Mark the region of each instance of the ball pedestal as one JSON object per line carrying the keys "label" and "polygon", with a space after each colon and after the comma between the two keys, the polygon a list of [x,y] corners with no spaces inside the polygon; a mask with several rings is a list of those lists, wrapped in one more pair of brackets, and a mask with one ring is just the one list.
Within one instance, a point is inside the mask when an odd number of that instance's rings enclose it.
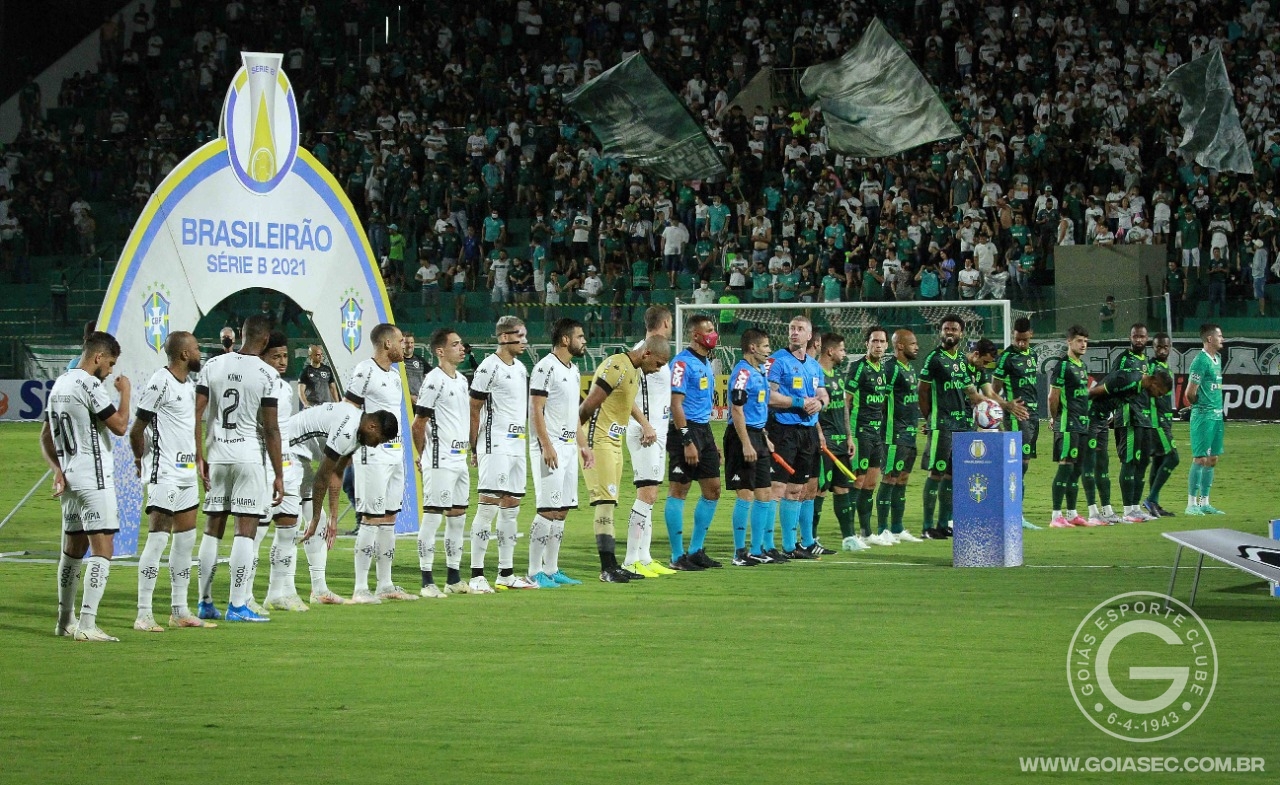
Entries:
{"label": "ball pedestal", "polygon": [[1020,432],[979,431],[954,434],[952,459],[953,475],[953,567],[1013,567],[1022,565],[1022,510],[1023,490],[1021,468],[1022,445]]}

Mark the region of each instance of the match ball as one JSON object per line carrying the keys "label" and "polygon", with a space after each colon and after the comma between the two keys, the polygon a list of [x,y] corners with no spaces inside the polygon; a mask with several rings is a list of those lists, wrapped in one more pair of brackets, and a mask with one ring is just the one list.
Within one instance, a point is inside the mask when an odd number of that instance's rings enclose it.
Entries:
{"label": "match ball", "polygon": [[984,400],[977,405],[974,410],[975,421],[978,428],[985,431],[997,430],[1004,418],[1004,411],[998,403],[988,400]]}

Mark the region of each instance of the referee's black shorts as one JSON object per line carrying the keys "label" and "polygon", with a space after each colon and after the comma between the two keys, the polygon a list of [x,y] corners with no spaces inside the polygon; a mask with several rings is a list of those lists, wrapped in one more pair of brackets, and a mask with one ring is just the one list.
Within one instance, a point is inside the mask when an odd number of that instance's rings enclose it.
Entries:
{"label": "referee's black shorts", "polygon": [[667,450],[669,454],[669,467],[668,476],[670,481],[685,484],[708,479],[719,478],[721,466],[721,456],[709,424],[704,424],[689,422],[688,427],[689,435],[698,451],[699,461],[697,465],[690,465],[685,462],[682,434],[674,425],[668,426],[667,443]]}
{"label": "referee's black shorts", "polygon": [[766,442],[764,430],[748,428],[747,432],[752,446],[756,451],[757,459],[754,463],[748,463],[743,456],[743,446],[735,428],[731,422],[727,428],[724,439],[724,457],[726,486],[730,491],[747,490],[751,491],[770,488],[772,480],[772,459]]}
{"label": "referee's black shorts", "polygon": [[789,475],[779,465],[779,470],[774,477],[774,481],[790,484],[804,484],[811,478],[816,477],[819,449],[818,426],[782,424],[771,418],[767,427],[769,436],[774,445],[774,452],[792,468],[793,473]]}

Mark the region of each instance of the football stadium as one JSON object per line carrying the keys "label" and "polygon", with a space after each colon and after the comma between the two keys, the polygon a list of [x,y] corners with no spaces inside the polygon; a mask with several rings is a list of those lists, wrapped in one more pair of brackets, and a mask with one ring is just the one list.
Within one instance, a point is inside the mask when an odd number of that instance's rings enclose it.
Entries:
{"label": "football stadium", "polygon": [[1280,124],[1280,11],[1273,2],[949,0],[494,0],[468,5],[346,0],[58,0],[0,3],[0,446],[0,645],[1,781],[390,782],[415,777],[484,782],[810,782],[1271,781],[1280,756],[1266,701],[1280,686],[1266,659],[1280,615],[1280,319]]}

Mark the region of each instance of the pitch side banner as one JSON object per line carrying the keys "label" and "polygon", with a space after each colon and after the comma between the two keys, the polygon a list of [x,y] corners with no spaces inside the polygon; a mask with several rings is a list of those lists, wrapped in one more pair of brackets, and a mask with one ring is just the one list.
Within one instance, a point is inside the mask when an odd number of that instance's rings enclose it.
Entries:
{"label": "pitch side banner", "polygon": [[[227,92],[221,117],[221,135],[193,152],[162,181],[150,199],[126,243],[101,310],[98,327],[114,334],[123,346],[117,370],[131,377],[136,392],[165,361],[163,345],[171,330],[193,330],[201,316],[232,295],[250,288],[267,288],[286,294],[310,314],[339,378],[348,379],[356,363],[373,355],[367,333],[379,323],[393,321],[390,303],[363,228],[339,182],[300,144],[297,101],[278,54],[242,53],[243,64]],[[141,492],[126,439],[114,446],[122,529],[116,552],[128,554],[135,551]],[[401,451],[405,464],[406,492],[397,531],[416,531],[420,497],[410,441],[408,407],[402,406],[399,416],[403,438],[382,448]]]}
{"label": "pitch side banner", "polygon": [[[1223,398],[1227,418],[1233,420],[1280,420],[1280,339],[1228,339],[1223,350]],[[1130,347],[1127,339],[1091,340],[1084,361],[1092,379],[1100,379],[1112,369],[1117,358]],[[1180,408],[1187,405],[1183,397],[1188,369],[1202,346],[1198,339],[1174,339],[1169,364],[1175,380],[1175,400]],[[1042,413],[1047,412],[1047,404],[1049,380],[1060,359],[1066,352],[1066,343],[1062,340],[1037,341],[1033,347],[1039,361]]]}

